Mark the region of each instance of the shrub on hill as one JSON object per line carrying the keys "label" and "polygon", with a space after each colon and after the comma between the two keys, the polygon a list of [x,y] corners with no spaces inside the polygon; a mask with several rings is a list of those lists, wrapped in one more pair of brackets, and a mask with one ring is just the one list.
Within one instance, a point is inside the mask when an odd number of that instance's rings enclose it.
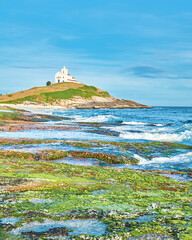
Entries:
{"label": "shrub on hill", "polygon": [[46,86],[50,86],[51,84],[51,82],[49,81],[47,81]]}

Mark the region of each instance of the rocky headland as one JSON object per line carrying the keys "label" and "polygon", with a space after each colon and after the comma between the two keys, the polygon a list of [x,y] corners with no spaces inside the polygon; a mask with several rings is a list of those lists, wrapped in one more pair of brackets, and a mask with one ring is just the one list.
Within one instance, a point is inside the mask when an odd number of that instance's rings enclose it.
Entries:
{"label": "rocky headland", "polygon": [[150,107],[130,100],[120,99],[116,98],[112,96],[107,92],[93,86],[84,85],[84,84],[69,83],[63,82],[65,83],[60,83],[45,87],[38,87],[19,92],[14,93],[0,96],[0,104],[16,104],[33,105],[51,108],[52,107],[60,107],[68,109],[112,109],[133,108],[137,109],[140,108],[150,108]]}
{"label": "rocky headland", "polygon": [[89,99],[84,98],[80,96],[75,96],[71,99],[65,100],[66,99],[56,100],[53,104],[53,105],[58,106],[62,106],[62,107],[70,109],[70,108],[75,109],[113,109],[132,108],[150,108],[149,106],[143,105],[130,100],[120,99],[111,96],[103,98],[105,97],[94,96]]}

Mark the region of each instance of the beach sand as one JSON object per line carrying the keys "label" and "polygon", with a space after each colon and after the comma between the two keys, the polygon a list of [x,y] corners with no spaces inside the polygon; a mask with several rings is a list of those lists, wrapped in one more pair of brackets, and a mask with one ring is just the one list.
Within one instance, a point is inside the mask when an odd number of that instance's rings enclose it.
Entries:
{"label": "beach sand", "polygon": [[46,105],[34,104],[0,104],[0,107],[8,107],[18,109],[29,111],[35,112],[36,111],[41,110],[45,110],[52,109],[50,110],[59,109],[68,109],[68,108],[61,106]]}

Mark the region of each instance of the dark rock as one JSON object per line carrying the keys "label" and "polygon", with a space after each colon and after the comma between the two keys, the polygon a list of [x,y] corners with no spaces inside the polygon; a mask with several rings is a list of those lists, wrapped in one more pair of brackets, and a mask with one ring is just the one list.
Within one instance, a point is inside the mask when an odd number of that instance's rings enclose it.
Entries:
{"label": "dark rock", "polygon": [[29,236],[33,239],[38,239],[39,237],[48,236],[68,236],[68,234],[70,231],[70,230],[64,227],[54,227],[56,228],[52,228],[47,231],[38,232],[32,231],[26,232],[22,232],[22,235]]}
{"label": "dark rock", "polygon": [[174,238],[172,238],[172,237],[165,234],[157,233],[153,233],[145,235],[144,235],[137,237],[133,237],[126,239],[129,240],[174,240]]}

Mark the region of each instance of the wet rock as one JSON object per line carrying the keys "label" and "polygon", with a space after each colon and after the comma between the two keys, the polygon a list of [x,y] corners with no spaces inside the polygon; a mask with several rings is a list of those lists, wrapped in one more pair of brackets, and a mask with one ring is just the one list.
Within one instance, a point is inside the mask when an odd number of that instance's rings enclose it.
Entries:
{"label": "wet rock", "polygon": [[146,209],[148,210],[152,209],[156,209],[160,207],[160,205],[156,203],[151,203],[149,207]]}
{"label": "wet rock", "polygon": [[128,240],[174,240],[174,238],[172,238],[172,237],[165,234],[155,233],[151,233],[153,234],[142,235],[144,236],[134,237],[128,238]]}
{"label": "wet rock", "polygon": [[36,216],[41,217],[46,217],[49,215],[46,213],[38,211],[33,211],[32,210],[24,212],[25,216],[29,218],[38,217]]}
{"label": "wet rock", "polygon": [[87,213],[88,217],[93,217],[94,218],[99,216],[100,214],[101,216],[101,211],[97,210],[93,210],[95,209],[91,210],[88,210]]}
{"label": "wet rock", "polygon": [[10,230],[14,229],[14,224],[12,223],[0,223],[0,229],[4,229],[6,231],[12,231]]}
{"label": "wet rock", "polygon": [[50,229],[46,231],[38,232],[33,231],[25,232],[20,233],[23,235],[32,237],[32,239],[38,239],[36,238],[47,236],[47,237],[50,236],[68,236],[68,235],[71,230],[68,229],[64,227],[57,227]]}
{"label": "wet rock", "polygon": [[19,178],[10,177],[7,177],[1,176],[0,179],[0,188],[4,187],[5,186],[13,186],[19,184],[21,184],[29,180],[25,179]]}

